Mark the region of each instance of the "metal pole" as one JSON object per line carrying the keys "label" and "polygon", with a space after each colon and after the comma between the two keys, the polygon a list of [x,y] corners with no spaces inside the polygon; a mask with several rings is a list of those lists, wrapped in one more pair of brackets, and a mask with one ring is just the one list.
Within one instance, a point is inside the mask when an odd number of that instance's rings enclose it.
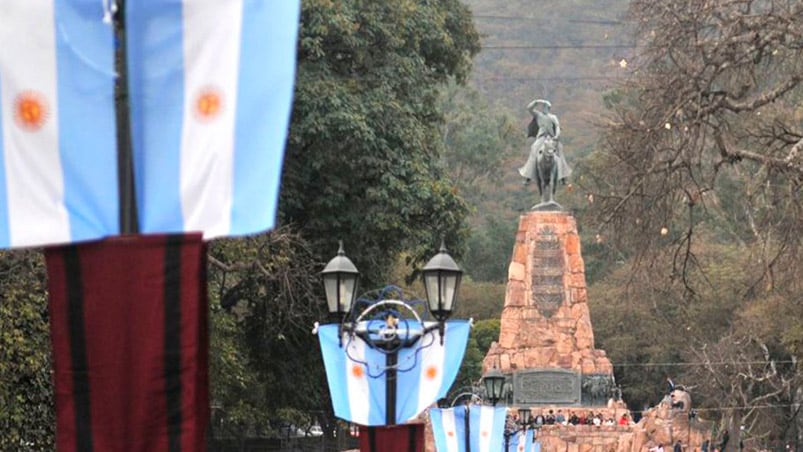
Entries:
{"label": "metal pole", "polygon": [[129,93],[128,92],[128,78],[125,21],[125,0],[116,0],[117,9],[113,17],[113,24],[115,39],[115,59],[114,63],[116,75],[114,90],[115,96],[116,127],[118,171],[119,225],[121,234],[138,234],[138,218],[133,172]]}
{"label": "metal pole", "polygon": [[386,354],[386,392],[385,396],[386,402],[386,425],[395,425],[396,423],[395,413],[396,409],[396,397],[397,375],[397,371],[398,351],[394,351]]}
{"label": "metal pole", "polygon": [[466,452],[471,452],[470,437],[470,397],[465,406],[465,448]]}

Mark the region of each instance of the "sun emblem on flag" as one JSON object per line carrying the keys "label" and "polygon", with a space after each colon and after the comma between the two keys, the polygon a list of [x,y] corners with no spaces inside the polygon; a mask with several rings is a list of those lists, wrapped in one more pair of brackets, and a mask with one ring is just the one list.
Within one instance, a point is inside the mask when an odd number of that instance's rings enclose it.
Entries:
{"label": "sun emblem on flag", "polygon": [[354,378],[362,378],[364,375],[364,370],[361,364],[354,364],[352,367],[351,372]]}
{"label": "sun emblem on flag", "polygon": [[220,114],[223,108],[223,97],[220,90],[212,86],[208,86],[201,89],[196,96],[195,101],[195,113],[197,118],[202,121],[210,121],[216,119]]}
{"label": "sun emblem on flag", "polygon": [[49,110],[47,103],[43,95],[34,91],[24,91],[17,96],[14,102],[14,114],[17,124],[23,129],[31,132],[35,132],[41,128],[48,118]]}
{"label": "sun emblem on flag", "polygon": [[481,436],[483,437],[487,437],[489,436],[489,432],[487,430],[483,430],[482,432],[481,430]]}
{"label": "sun emblem on flag", "polygon": [[455,435],[454,431],[448,431],[447,434],[447,436],[452,437]]}
{"label": "sun emblem on flag", "polygon": [[433,380],[437,377],[438,373],[438,368],[435,366],[431,366],[426,369],[426,370],[425,374],[427,379],[432,380]]}

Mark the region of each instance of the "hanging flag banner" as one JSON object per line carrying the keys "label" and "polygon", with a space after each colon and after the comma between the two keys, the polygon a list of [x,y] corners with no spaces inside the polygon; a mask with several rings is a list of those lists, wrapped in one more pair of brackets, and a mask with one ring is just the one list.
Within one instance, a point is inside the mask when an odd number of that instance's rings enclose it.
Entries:
{"label": "hanging flag banner", "polygon": [[[360,337],[346,333],[339,337],[339,324],[329,324],[317,328],[335,415],[344,420],[362,425],[373,426],[386,425],[386,388],[387,354],[378,348],[373,348]],[[456,377],[466,348],[470,326],[469,321],[450,321],[445,324],[443,345],[438,330],[427,332],[411,347],[399,349],[397,359],[395,420],[400,423],[413,419],[439,399],[445,397]]]}
{"label": "hanging flag banner", "polygon": [[296,41],[300,10],[300,0],[217,0],[213,1],[138,0],[126,2],[126,17],[135,181],[141,232],[202,231],[205,239],[262,232],[274,226],[284,146],[287,137],[295,71]]}
{"label": "hanging flag banner", "polygon": [[127,236],[85,244],[46,248],[50,304],[51,338],[53,346],[56,417],[56,445],[59,452],[205,450],[208,420],[208,360],[206,277],[206,246],[199,235],[177,235]]}
{"label": "hanging flag banner", "polygon": [[431,408],[429,412],[437,452],[463,452],[469,450],[465,445],[468,439],[471,452],[493,452],[502,449],[504,444],[504,431],[506,412],[506,408],[475,405],[471,405],[468,410],[469,416],[468,435],[466,429],[466,408],[462,406],[446,409]]}
{"label": "hanging flag banner", "polygon": [[363,426],[359,427],[359,439],[360,451],[369,452],[425,452],[425,423],[408,423],[399,425],[375,427],[369,427]]}
{"label": "hanging flag banner", "polygon": [[3,1],[0,16],[0,160],[0,248],[35,246],[90,240],[119,233],[113,60],[114,48],[112,27],[101,20],[103,13],[101,1],[21,1]]}
{"label": "hanging flag banner", "polygon": [[[296,44],[300,10],[300,0],[141,0],[125,2],[130,105],[116,106],[130,109],[133,163],[140,231],[147,233],[202,232],[206,239],[263,232],[274,227],[284,147],[287,139],[296,63]],[[33,246],[90,241],[119,233],[118,167],[115,113],[114,24],[104,19],[104,2],[97,0],[5,0],[0,20],[0,142],[0,248]]]}

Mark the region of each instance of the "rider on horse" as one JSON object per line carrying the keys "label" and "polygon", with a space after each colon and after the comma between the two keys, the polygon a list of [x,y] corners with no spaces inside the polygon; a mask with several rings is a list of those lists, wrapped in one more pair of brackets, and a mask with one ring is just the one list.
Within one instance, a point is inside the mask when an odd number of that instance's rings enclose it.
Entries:
{"label": "rider on horse", "polygon": [[550,137],[557,142],[557,150],[556,154],[557,168],[557,179],[565,183],[565,179],[569,177],[572,171],[566,162],[563,154],[562,145],[559,140],[560,134],[560,125],[557,117],[549,112],[551,105],[549,101],[542,99],[536,99],[529,103],[527,107],[528,111],[532,114],[533,118],[528,127],[528,137],[535,137],[536,139],[532,145],[528,159],[524,166],[519,169],[519,173],[526,178],[525,184],[536,178],[536,161],[538,153],[543,150],[545,141]]}

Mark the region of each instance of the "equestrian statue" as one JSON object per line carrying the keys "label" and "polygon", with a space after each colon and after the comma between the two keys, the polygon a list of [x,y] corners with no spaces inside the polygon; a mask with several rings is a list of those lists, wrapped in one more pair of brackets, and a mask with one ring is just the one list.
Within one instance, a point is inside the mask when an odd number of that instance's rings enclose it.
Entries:
{"label": "equestrian statue", "polygon": [[533,206],[532,210],[564,210],[554,199],[555,192],[558,182],[565,184],[572,171],[564,157],[562,144],[559,139],[561,131],[558,119],[554,114],[550,113],[551,103],[543,99],[536,99],[529,103],[527,109],[533,117],[528,127],[528,137],[534,137],[535,141],[531,144],[529,156],[524,166],[519,169],[519,173],[525,178],[524,185],[528,185],[532,180],[536,181],[541,199],[540,203]]}

